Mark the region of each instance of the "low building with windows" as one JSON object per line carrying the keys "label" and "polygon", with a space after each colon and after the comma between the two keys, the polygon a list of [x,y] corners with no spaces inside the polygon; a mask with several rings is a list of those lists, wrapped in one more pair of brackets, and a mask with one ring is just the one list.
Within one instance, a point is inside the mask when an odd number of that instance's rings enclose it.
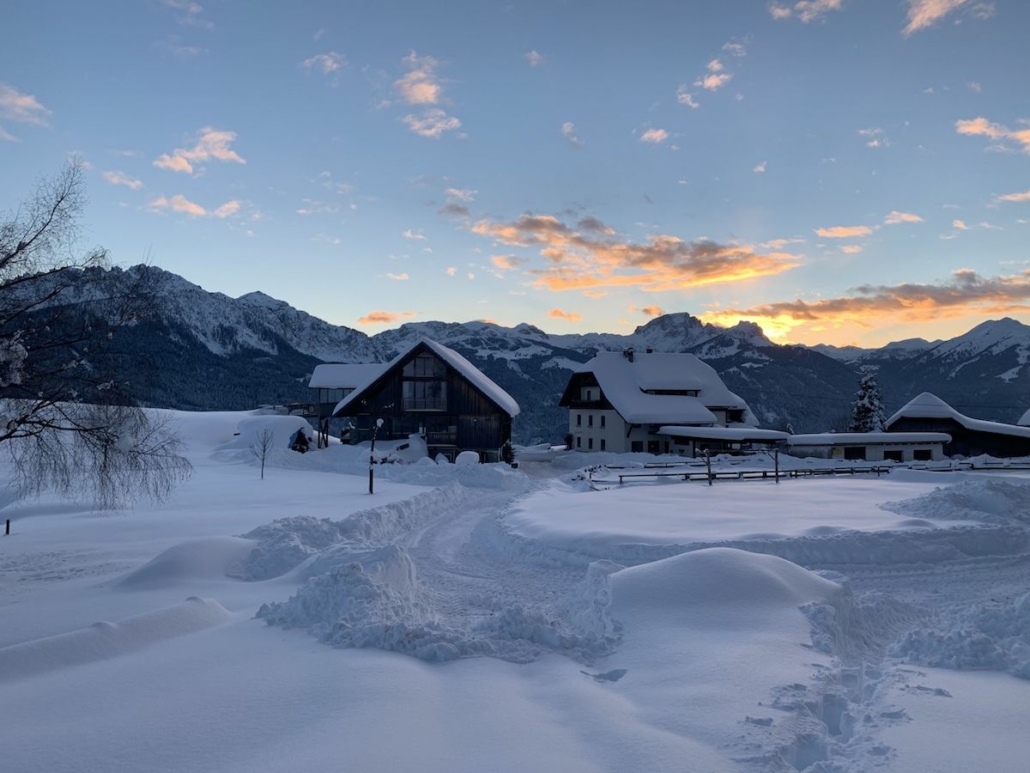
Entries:
{"label": "low building with windows", "polygon": [[506,445],[510,446],[513,419],[521,412],[517,402],[463,356],[435,341],[422,339],[341,400],[332,414],[337,417],[349,417],[354,423],[352,442],[369,440],[378,419],[383,419],[383,426],[377,430],[376,439],[404,439],[416,433],[425,439],[431,456],[442,454],[452,460],[460,451],[476,451],[484,462],[501,460]]}
{"label": "low building with windows", "polygon": [[723,449],[724,443],[741,441],[727,438],[697,438],[684,441],[668,431],[675,427],[753,427],[757,422],[744,401],[728,389],[714,369],[691,354],[638,352],[628,349],[622,352],[601,352],[574,371],[558,405],[569,408],[569,431],[572,449],[584,451],[675,453],[694,454],[704,446],[715,452]]}
{"label": "low building with windows", "polygon": [[890,433],[918,431],[943,432],[950,436],[950,441],[944,447],[944,454],[950,457],[960,456],[969,457],[983,455],[1004,458],[1030,456],[1030,427],[971,418],[959,412],[938,397],[925,391],[912,400],[887,420],[886,428]]}
{"label": "low building with windows", "polygon": [[314,403],[317,417],[322,418],[331,417],[337,404],[359,386],[370,380],[385,367],[384,363],[325,363],[315,367],[307,386],[315,391]]}
{"label": "low building with windows", "polygon": [[952,438],[946,433],[930,432],[845,432],[790,435],[785,441],[788,453],[797,457],[811,457],[840,460],[891,461],[900,462],[923,461],[939,461],[945,458],[944,447]]}

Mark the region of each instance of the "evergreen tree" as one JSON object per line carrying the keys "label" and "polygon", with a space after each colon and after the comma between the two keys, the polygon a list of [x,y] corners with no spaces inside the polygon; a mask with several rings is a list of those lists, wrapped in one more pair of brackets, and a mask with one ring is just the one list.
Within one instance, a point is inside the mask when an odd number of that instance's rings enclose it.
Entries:
{"label": "evergreen tree", "polygon": [[861,432],[884,431],[886,419],[880,392],[874,376],[870,374],[866,374],[861,378],[853,407],[848,432]]}

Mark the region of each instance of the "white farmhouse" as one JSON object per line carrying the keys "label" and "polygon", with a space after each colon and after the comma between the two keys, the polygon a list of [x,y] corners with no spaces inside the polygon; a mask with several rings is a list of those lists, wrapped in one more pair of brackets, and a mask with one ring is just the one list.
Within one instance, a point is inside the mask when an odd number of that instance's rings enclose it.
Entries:
{"label": "white farmhouse", "polygon": [[[628,349],[622,352],[601,352],[574,371],[558,405],[569,408],[569,431],[572,449],[588,451],[671,453],[696,453],[698,438],[677,437],[674,428],[692,427],[749,429],[758,424],[744,401],[728,389],[714,369],[690,353],[638,353]],[[740,438],[712,436],[710,431],[705,433],[704,445],[716,449]]]}

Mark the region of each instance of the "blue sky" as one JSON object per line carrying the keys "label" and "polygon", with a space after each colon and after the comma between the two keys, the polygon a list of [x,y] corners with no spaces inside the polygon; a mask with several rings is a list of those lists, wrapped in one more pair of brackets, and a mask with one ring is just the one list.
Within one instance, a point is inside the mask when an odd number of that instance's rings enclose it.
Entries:
{"label": "blue sky", "polygon": [[239,0],[111,0],[101,3],[6,0],[0,67],[0,208],[14,209],[40,176],[57,173],[70,154],[88,163],[89,203],[83,219],[86,242],[103,244],[120,266],[148,260],[210,290],[234,296],[258,289],[332,322],[371,332],[419,320],[529,322],[554,332],[629,331],[659,313],[686,311],[721,324],[754,319],[779,341],[872,345],[908,337],[947,338],[985,319],[1008,315],[1030,322],[1030,58],[1026,45],[1030,6],[1021,0],[835,0],[700,2],[243,2]]}

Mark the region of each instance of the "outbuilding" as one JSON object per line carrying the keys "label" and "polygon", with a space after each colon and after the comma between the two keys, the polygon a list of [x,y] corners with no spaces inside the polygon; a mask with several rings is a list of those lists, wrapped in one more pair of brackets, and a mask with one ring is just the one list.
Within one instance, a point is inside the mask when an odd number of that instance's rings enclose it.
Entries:
{"label": "outbuilding", "polygon": [[845,460],[886,461],[904,462],[917,461],[939,461],[945,458],[944,447],[951,439],[948,434],[936,432],[860,432],[856,433],[822,433],[791,435],[786,438],[787,451],[793,456]]}
{"label": "outbuilding", "polygon": [[1030,427],[1002,423],[968,417],[956,410],[936,396],[925,391],[912,400],[887,420],[886,427],[891,434],[899,432],[944,432],[950,436],[950,441],[944,447],[944,454],[950,457],[960,456],[969,457],[983,455],[1004,458],[1030,456]]}

